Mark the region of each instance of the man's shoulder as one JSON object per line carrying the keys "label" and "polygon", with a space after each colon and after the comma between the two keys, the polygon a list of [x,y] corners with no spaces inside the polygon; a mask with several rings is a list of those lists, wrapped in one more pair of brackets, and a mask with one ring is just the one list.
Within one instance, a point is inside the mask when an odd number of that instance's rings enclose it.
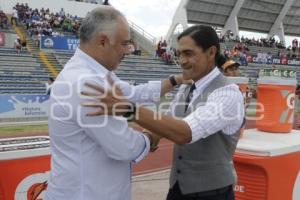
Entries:
{"label": "man's shoulder", "polygon": [[239,97],[243,100],[243,96],[239,88],[239,86],[233,83],[226,85],[218,88],[213,91],[210,95],[211,97],[215,97],[226,96],[230,98],[230,97],[234,98]]}

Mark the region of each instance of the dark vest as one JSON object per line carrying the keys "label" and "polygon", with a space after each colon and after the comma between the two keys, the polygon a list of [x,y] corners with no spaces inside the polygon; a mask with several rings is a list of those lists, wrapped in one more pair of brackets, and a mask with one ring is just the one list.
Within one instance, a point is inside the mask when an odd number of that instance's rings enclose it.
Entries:
{"label": "dark vest", "polygon": [[[236,183],[236,173],[233,164],[232,157],[236,147],[240,132],[239,131],[232,135],[226,135],[221,130],[205,138],[201,139],[191,144],[179,145],[175,145],[173,155],[173,162],[170,179],[170,188],[178,181],[181,190],[183,194],[193,193],[212,190],[224,187]],[[184,112],[184,105],[178,105],[175,109],[175,116],[178,117],[183,118],[191,113],[191,106],[195,110],[196,106],[198,107],[204,105],[207,100],[207,97],[215,90],[229,84],[225,76],[220,73],[204,90],[190,105],[186,112]],[[179,99],[180,103],[184,102],[189,91],[190,87],[189,85]]]}

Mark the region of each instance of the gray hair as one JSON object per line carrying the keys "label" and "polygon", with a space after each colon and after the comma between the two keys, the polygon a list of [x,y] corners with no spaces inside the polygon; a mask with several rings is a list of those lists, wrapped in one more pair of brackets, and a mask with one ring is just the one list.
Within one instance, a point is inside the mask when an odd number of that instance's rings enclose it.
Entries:
{"label": "gray hair", "polygon": [[107,34],[110,38],[111,40],[112,35],[116,33],[115,32],[117,25],[117,19],[120,17],[124,17],[124,15],[119,11],[110,6],[100,6],[90,11],[87,15],[83,20],[79,29],[79,35],[80,41],[84,43],[90,41],[91,38],[97,33],[102,33],[100,32]]}

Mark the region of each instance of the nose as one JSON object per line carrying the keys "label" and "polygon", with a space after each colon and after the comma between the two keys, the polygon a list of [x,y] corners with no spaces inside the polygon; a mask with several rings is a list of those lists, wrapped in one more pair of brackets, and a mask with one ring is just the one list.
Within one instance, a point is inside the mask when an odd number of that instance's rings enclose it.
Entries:
{"label": "nose", "polygon": [[181,65],[183,65],[187,63],[188,59],[187,58],[183,56],[179,56],[178,59],[178,63]]}

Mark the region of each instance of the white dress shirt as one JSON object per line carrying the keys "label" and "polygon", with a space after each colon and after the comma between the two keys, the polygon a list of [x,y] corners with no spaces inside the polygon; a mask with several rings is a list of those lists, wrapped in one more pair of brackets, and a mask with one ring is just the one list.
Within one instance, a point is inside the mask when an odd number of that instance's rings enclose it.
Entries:
{"label": "white dress shirt", "polygon": [[[78,48],[73,56],[68,62],[53,84],[50,100],[49,133],[51,141],[51,169],[48,187],[46,193],[46,200],[131,200],[131,163],[140,161],[148,154],[150,147],[148,138],[142,134],[128,127],[127,120],[121,117],[105,116],[87,117],[86,113],[95,111],[95,108],[89,108],[81,106],[81,102],[92,101],[80,95],[80,91],[88,91],[84,84],[86,82],[96,83],[107,88],[107,82],[105,78],[108,72],[107,69],[102,66],[93,59]],[[122,81],[117,83],[121,88],[124,94],[133,102],[158,101],[160,94],[161,82],[156,80],[147,84],[136,86],[132,86]],[[120,81],[113,72],[112,74],[114,81]]]}
{"label": "white dress shirt", "polygon": [[[197,107],[187,116],[183,119],[189,126],[192,132],[192,139],[191,143],[195,142],[202,138],[205,138],[215,133],[220,130],[222,130],[224,134],[228,134],[228,135],[236,133],[236,131],[240,129],[243,122],[244,116],[244,99],[240,91],[238,86],[234,84],[232,84],[219,88],[215,90],[209,95],[205,104]],[[199,80],[195,83],[196,88],[193,92],[193,96],[189,105],[191,105],[196,98],[201,95],[204,90],[214,80],[220,73],[219,69],[217,67],[204,77]],[[174,116],[175,108],[178,103],[180,97],[183,93],[187,85],[182,85],[179,90],[175,98],[171,104],[169,110],[169,114]]]}

